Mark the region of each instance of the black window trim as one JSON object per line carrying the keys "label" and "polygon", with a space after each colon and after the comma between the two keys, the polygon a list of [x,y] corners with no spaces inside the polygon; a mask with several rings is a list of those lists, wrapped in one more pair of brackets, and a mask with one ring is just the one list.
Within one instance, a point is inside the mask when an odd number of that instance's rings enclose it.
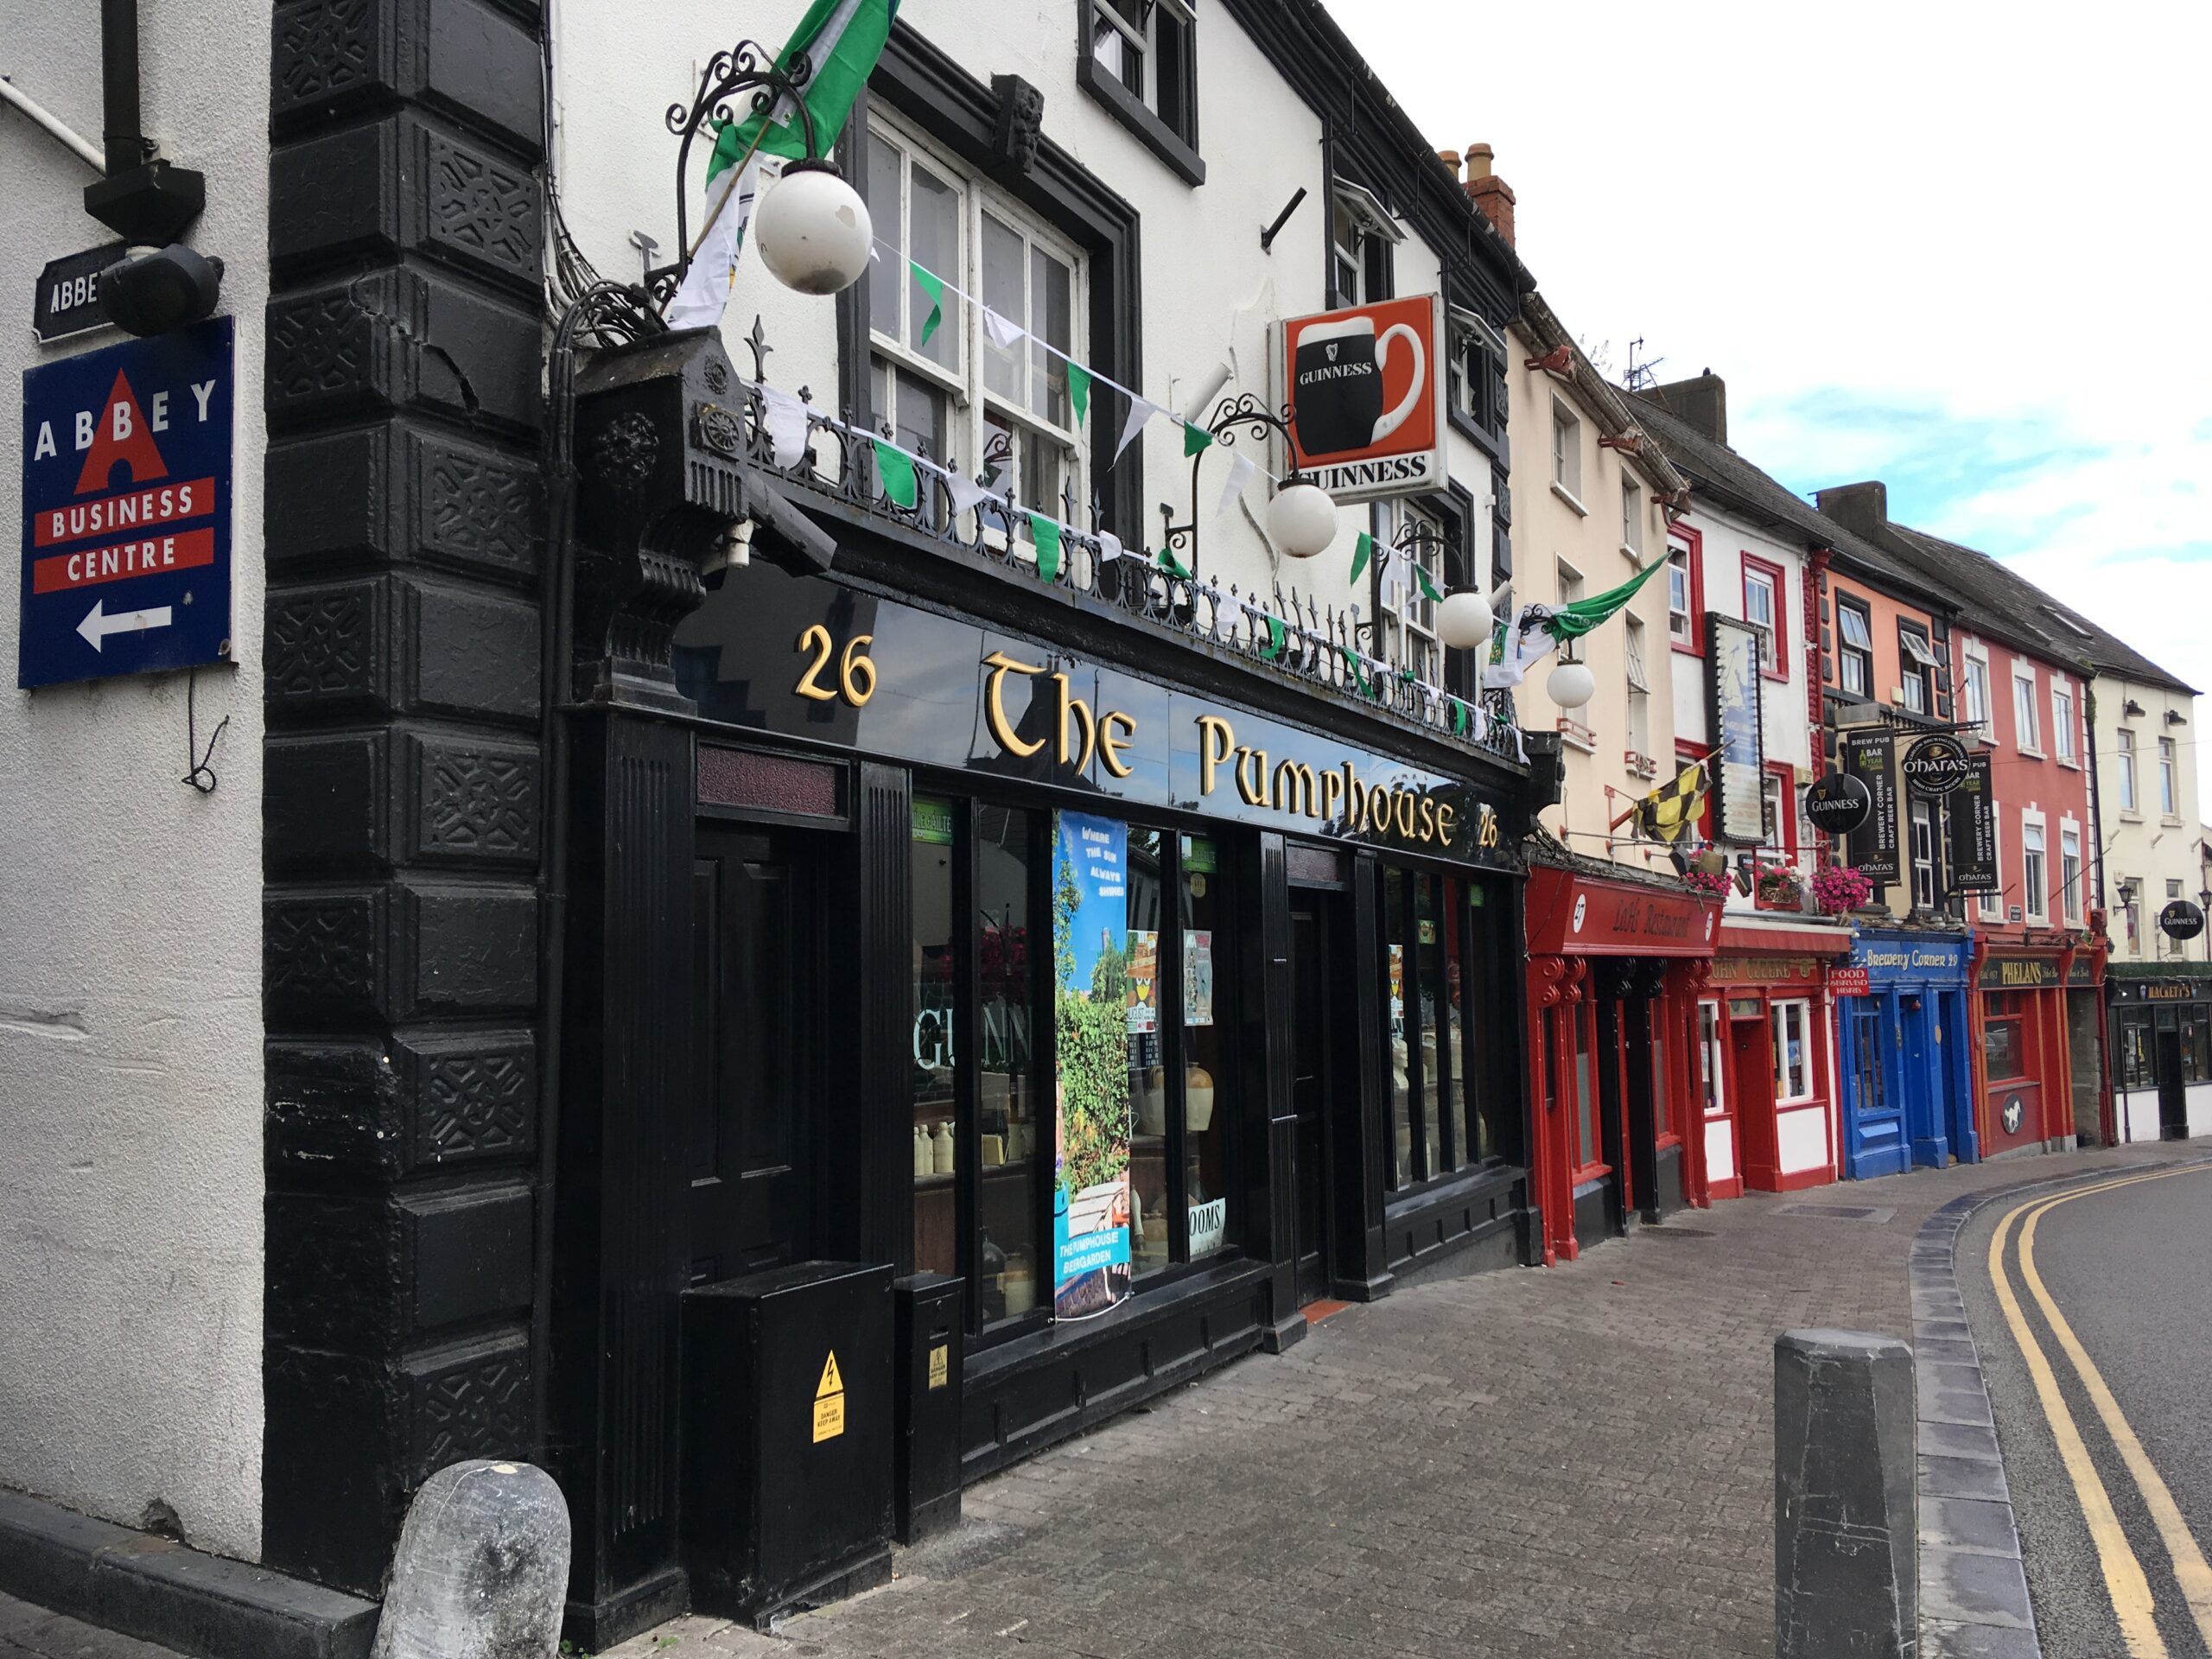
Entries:
{"label": "black window trim", "polygon": [[1077,0],[1077,83],[1134,135],[1154,155],[1192,187],[1203,186],[1206,177],[1205,163],[1198,149],[1198,81],[1195,21],[1189,24],[1183,89],[1184,104],[1189,113],[1189,132],[1179,133],[1097,61],[1092,44],[1095,24],[1095,0]]}

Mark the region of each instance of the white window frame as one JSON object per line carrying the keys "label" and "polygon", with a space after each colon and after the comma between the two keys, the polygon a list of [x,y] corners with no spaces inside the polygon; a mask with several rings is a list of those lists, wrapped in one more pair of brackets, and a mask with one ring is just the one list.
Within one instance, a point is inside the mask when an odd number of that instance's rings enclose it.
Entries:
{"label": "white window frame", "polygon": [[2050,691],[2053,729],[2053,755],[2058,764],[2071,767],[2078,766],[2074,697],[2071,682],[2063,676],[2053,675]]}
{"label": "white window frame", "polygon": [[1482,397],[1468,364],[1470,348],[1479,344],[1485,351],[1484,372],[1495,377],[1494,365],[1508,361],[1508,346],[1503,337],[1475,313],[1458,305],[1446,305],[1446,319],[1450,341],[1450,370],[1446,380],[1451,406],[1469,423],[1481,425]]}
{"label": "white window frame", "polygon": [[2049,922],[2050,877],[2049,842],[2046,820],[2040,811],[2022,810],[2022,862],[2020,866],[2024,917],[2035,923]]}
{"label": "white window frame", "polygon": [[[1871,631],[1872,607],[1864,607],[1847,597],[1838,594],[1835,607],[1839,689],[1846,695],[1866,699],[1873,696],[1874,658]],[[1854,666],[1859,671],[1860,683],[1855,689],[1850,683],[1850,671]],[[1857,624],[1860,638],[1853,639],[1850,624]]]}
{"label": "white window frame", "polygon": [[2014,747],[2021,753],[2038,758],[2043,756],[2035,673],[2031,665],[2015,662],[2012,670],[2016,729]]}
{"label": "white window frame", "polygon": [[[1806,1104],[1817,1097],[1810,1001],[1802,998],[1776,1001],[1770,1005],[1770,1034],[1773,1050],[1776,1105],[1782,1107]],[[1797,1027],[1798,1060],[1794,1069],[1789,1060],[1789,1028],[1793,1022]]]}
{"label": "white window frame", "polygon": [[[1402,593],[1377,581],[1378,607],[1389,637],[1397,642],[1396,665],[1410,669],[1423,683],[1441,684],[1444,651],[1435,632],[1434,604],[1425,596],[1415,575]],[[1417,539],[1408,556],[1414,567],[1427,570],[1440,593],[1446,589],[1444,563],[1446,526],[1435,513],[1410,500],[1377,501],[1370,510],[1370,531],[1381,549],[1393,548],[1408,519],[1429,533]]]}
{"label": "white window frame", "polygon": [[1580,515],[1587,517],[1587,511],[1581,501],[1582,423],[1580,416],[1562,399],[1554,394],[1552,402],[1552,442],[1550,472],[1552,489]]}
{"label": "white window frame", "polygon": [[1624,674],[1626,690],[1625,753],[1636,761],[1648,760],[1651,755],[1649,725],[1650,689],[1646,656],[1648,629],[1641,618],[1630,615],[1624,617]]}
{"label": "white window frame", "polygon": [[1696,636],[1695,621],[1693,613],[1692,552],[1688,545],[1670,541],[1669,554],[1669,632],[1670,643],[1694,644]]}
{"label": "white window frame", "polygon": [[2082,913],[2082,892],[2083,882],[2082,838],[2080,823],[2070,817],[2061,817],[2059,836],[2059,861],[2060,916],[2067,924],[2079,923]]}
{"label": "white window frame", "polygon": [[1157,68],[1159,55],[1158,21],[1164,9],[1188,27],[1195,22],[1192,6],[1185,0],[1150,0],[1142,7],[1144,16],[1141,25],[1131,22],[1109,0],[1096,0],[1092,9],[1096,23],[1110,28],[1123,39],[1125,50],[1133,48],[1139,54],[1141,86],[1132,87],[1120,67],[1109,67],[1097,54],[1095,38],[1090,49],[1099,71],[1135,97],[1153,115],[1166,120],[1159,105]]}
{"label": "white window frame", "polygon": [[2162,819],[2178,823],[2177,747],[2171,736],[2161,735],[2157,738],[2157,761],[2158,771],[2160,811]]}
{"label": "white window frame", "polygon": [[2138,748],[2136,733],[2131,728],[2123,727],[2117,729],[2115,752],[2119,773],[2119,809],[2124,815],[2139,816],[2140,811],[2137,768]]}
{"label": "white window frame", "polygon": [[1709,1120],[1725,1116],[1728,1109],[1721,1031],[1725,1024],[1719,1001],[1704,999],[1699,1002],[1699,1048],[1700,1069],[1700,1102],[1704,1116]]}
{"label": "white window frame", "polygon": [[1984,743],[1995,741],[1989,658],[1986,650],[1969,645],[1964,653],[1966,672],[1964,688],[1967,719],[1977,728],[1976,734]]}
{"label": "white window frame", "polygon": [[[1370,237],[1378,238],[1395,249],[1406,237],[1376,194],[1350,180],[1338,179],[1332,188],[1330,231],[1332,264],[1338,274],[1333,280],[1343,304],[1357,304],[1383,297],[1366,294],[1365,243]],[[1351,280],[1347,288],[1341,278],[1347,270]]]}
{"label": "white window frame", "polygon": [[1901,622],[1897,631],[1899,659],[1900,690],[1904,692],[1904,706],[1911,712],[1925,715],[1932,713],[1942,679],[1941,665],[1934,652],[1932,641],[1916,623]]}
{"label": "white window frame", "polygon": [[1764,848],[1777,854],[1786,854],[1784,779],[1779,772],[1762,770],[1760,784]]}
{"label": "white window frame", "polygon": [[[2183,958],[2187,954],[2184,942],[2170,938],[2154,922],[2152,931],[2158,943],[2158,955],[2163,957]],[[2165,881],[2165,901],[2171,903],[2183,897],[2182,880],[2176,878],[2167,878]]]}
{"label": "white window frame", "polygon": [[[1760,636],[1761,669],[1766,673],[1777,672],[1780,666],[1778,632],[1782,611],[1781,580],[1770,571],[1764,569],[1755,569],[1746,564],[1741,571],[1745,620]],[[1764,621],[1751,614],[1751,595],[1755,587],[1766,593],[1770,613]]]}
{"label": "white window frame", "polygon": [[2121,877],[2118,883],[2120,906],[2125,919],[2126,948],[2130,956],[2140,960],[2142,883],[2140,877]]}
{"label": "white window frame", "polygon": [[[988,388],[986,353],[997,350],[963,301],[948,294],[941,327],[958,327],[957,372],[869,326],[868,373],[872,388],[879,359],[921,379],[948,397],[950,448],[970,477],[980,469],[988,423],[994,419],[1014,435],[1014,475],[1019,480],[1024,436],[1058,446],[1078,504],[1089,499],[1089,447],[1069,408],[1065,427]],[[983,219],[986,213],[1022,238],[1025,296],[1030,279],[1033,251],[1040,251],[1070,270],[1070,356],[1080,363],[1090,359],[1088,264],[1083,251],[977,173],[887,111],[870,115],[871,137],[902,150],[898,265],[910,258],[912,166],[918,159],[954,189],[959,200],[960,271],[938,274],[971,295],[982,296]],[[907,333],[916,297],[909,275],[887,258],[879,261],[871,280],[896,280],[901,292],[900,327]],[[1018,485],[1017,501],[1058,520],[1067,516],[1061,499],[1034,500]],[[1032,373],[1030,353],[1044,351],[1039,340],[1020,341],[1020,374],[1026,383]]]}
{"label": "white window frame", "polygon": [[1638,564],[1642,562],[1644,543],[1643,527],[1644,510],[1643,492],[1634,475],[1624,467],[1621,481],[1622,526],[1622,550]]}
{"label": "white window frame", "polygon": [[1914,908],[1923,912],[1932,912],[1936,906],[1937,838],[1936,812],[1935,801],[1915,796],[1910,799],[1907,826]]}

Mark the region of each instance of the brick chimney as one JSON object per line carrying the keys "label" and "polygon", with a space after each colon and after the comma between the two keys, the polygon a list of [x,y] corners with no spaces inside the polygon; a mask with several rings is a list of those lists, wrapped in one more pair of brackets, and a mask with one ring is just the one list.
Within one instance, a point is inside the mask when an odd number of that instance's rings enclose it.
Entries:
{"label": "brick chimney", "polygon": [[1878,480],[1869,480],[1817,491],[1815,503],[1820,512],[1864,538],[1876,540],[1888,524],[1885,484]]}
{"label": "brick chimney", "polygon": [[1510,247],[1515,243],[1515,194],[1509,184],[1492,172],[1493,149],[1489,143],[1473,143],[1465,151],[1466,170],[1464,188]]}
{"label": "brick chimney", "polygon": [[1725,380],[1707,369],[1695,378],[1653,386],[1640,394],[1716,443],[1727,445],[1727,428]]}

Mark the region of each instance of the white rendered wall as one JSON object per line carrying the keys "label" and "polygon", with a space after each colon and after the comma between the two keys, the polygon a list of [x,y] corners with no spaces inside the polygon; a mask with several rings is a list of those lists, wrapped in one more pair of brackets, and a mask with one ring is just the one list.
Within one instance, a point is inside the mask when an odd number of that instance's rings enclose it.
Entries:
{"label": "white rendered wall", "polygon": [[1708,1184],[1718,1184],[1735,1178],[1738,1173],[1734,1157],[1734,1119],[1731,1117],[1710,1117],[1705,1120],[1706,1146]]}
{"label": "white rendered wall", "polygon": [[[2103,893],[2113,961],[2151,963],[2183,959],[2203,961],[2203,939],[2180,945],[2160,933],[2156,921],[2171,880],[2181,882],[2180,893],[2194,900],[2204,880],[2198,849],[2202,833],[2197,823],[2198,698],[2167,688],[2101,675],[2092,683],[2101,837],[2105,848]],[[2160,812],[2158,738],[2175,739],[2177,814]],[[2136,737],[2136,809],[2123,808],[2118,734],[2124,726]],[[2143,896],[2133,940],[2122,909],[2123,883],[2131,878],[2139,881]],[[2139,715],[2126,712],[2130,701],[2144,709]],[[2177,714],[2184,723],[2169,722],[2168,712]]]}
{"label": "white rendered wall", "polygon": [[[1284,399],[1270,362],[1272,321],[1324,308],[1327,215],[1319,118],[1283,83],[1243,29],[1217,5],[1198,7],[1198,118],[1206,183],[1187,186],[1077,83],[1074,1],[963,0],[906,9],[902,16],[981,82],[1000,73],[1023,76],[1044,94],[1043,131],[1139,211],[1141,219],[1143,395],[1179,414],[1204,415],[1219,397],[1248,390],[1279,406]],[[738,29],[774,48],[804,11],[803,0],[760,0],[738,14],[704,12],[682,0],[645,0],[619,7],[555,0],[553,12],[556,182],[569,229],[601,272],[635,277],[634,230],[658,239],[665,259],[676,237],[672,197],[677,140],[664,129],[661,112],[693,94],[698,67]],[[1243,511],[1211,517],[1228,461],[1209,455],[1201,471],[1202,577],[1247,591],[1281,585],[1329,605],[1365,601],[1347,582],[1354,538],[1368,524],[1365,505],[1342,508],[1337,546],[1309,563],[1276,562],[1255,524],[1268,498],[1264,479],[1247,487]],[[773,348],[766,369],[770,383],[790,391],[804,385],[833,413],[838,381],[834,307],[780,288],[747,250],[723,327],[734,360],[748,372],[751,359],[738,343],[759,315]],[[1160,501],[1186,509],[1190,477],[1179,428],[1155,418],[1143,442],[1145,541],[1158,545]],[[1476,565],[1488,585],[1489,461],[1456,432],[1447,436],[1451,476],[1473,495],[1478,524]],[[1411,235],[1395,249],[1395,289],[1402,296],[1435,291],[1440,267],[1433,251]],[[1127,404],[1102,386],[1095,394],[1090,420],[1120,425]],[[1264,253],[1258,236],[1302,186],[1309,194]],[[1236,449],[1281,474],[1287,460],[1240,435]],[[1202,408],[1190,408],[1226,364],[1232,376]],[[979,332],[972,314],[965,327],[969,351]]]}
{"label": "white rendered wall", "polygon": [[1829,1164],[1827,1129],[1828,1109],[1825,1104],[1779,1109],[1777,1117],[1779,1172],[1785,1175],[1826,1168]]}
{"label": "white rendered wall", "polygon": [[[196,715],[201,740],[229,717],[211,762],[221,782],[209,797],[186,787],[186,677],[170,675],[17,691],[18,577],[0,583],[0,815],[10,836],[0,911],[0,1483],[130,1523],[156,1498],[175,1509],[192,1544],[251,1559],[260,1550],[263,1239],[261,946],[261,321],[266,289],[268,11],[210,0],[168,0],[143,9],[143,124],[172,161],[205,172],[209,209],[188,239],[226,263],[222,309],[237,317],[233,638],[241,665],[199,672]],[[0,286],[9,308],[0,429],[0,514],[14,563],[21,537],[21,369],[121,340],[112,330],[42,349],[29,335],[29,296],[43,263],[112,239],[81,207],[92,169],[12,108],[0,106]],[[98,8],[3,0],[0,33],[13,82],[97,145],[101,118]]]}

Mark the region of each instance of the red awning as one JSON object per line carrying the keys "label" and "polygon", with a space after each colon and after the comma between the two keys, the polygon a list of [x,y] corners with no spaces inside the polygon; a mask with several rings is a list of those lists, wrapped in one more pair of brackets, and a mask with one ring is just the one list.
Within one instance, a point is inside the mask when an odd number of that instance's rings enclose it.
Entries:
{"label": "red awning", "polygon": [[1719,927],[1716,953],[1731,953],[1836,956],[1847,953],[1853,942],[1848,930],[1762,926],[1724,921]]}

